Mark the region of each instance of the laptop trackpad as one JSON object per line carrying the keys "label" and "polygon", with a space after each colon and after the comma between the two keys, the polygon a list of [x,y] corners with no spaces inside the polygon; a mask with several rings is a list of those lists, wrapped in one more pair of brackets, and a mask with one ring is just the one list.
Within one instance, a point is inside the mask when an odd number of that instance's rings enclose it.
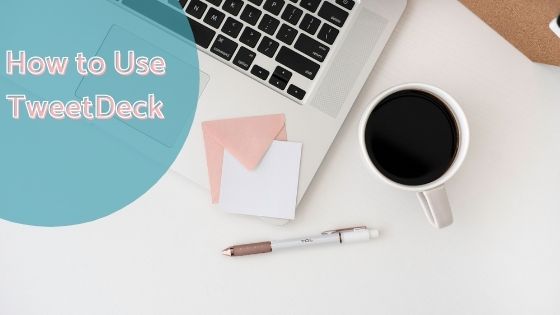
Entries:
{"label": "laptop trackpad", "polygon": [[[124,99],[133,103],[139,100],[148,101],[148,94],[154,94],[156,101],[160,100],[164,103],[163,108],[165,119],[140,120],[135,118],[128,120],[122,120],[114,119],[109,122],[97,122],[105,125],[103,129],[110,127],[128,142],[136,140],[141,141],[148,136],[151,140],[170,148],[183,143],[177,143],[178,138],[186,123],[192,123],[196,107],[198,96],[202,94],[209,80],[209,75],[198,70],[196,57],[191,61],[181,60],[162,49],[133,34],[119,26],[113,26],[109,31],[96,55],[104,58],[107,64],[107,69],[104,75],[98,76],[87,75],[77,87],[76,96],[81,97],[88,96],[92,99],[95,95],[104,94],[112,96],[116,103]],[[136,57],[144,56],[150,59],[156,56],[162,57],[166,63],[166,73],[162,77],[151,74],[144,76],[135,74],[124,76],[116,72],[114,66],[114,54],[116,50],[121,51],[121,64],[125,69],[128,65],[128,50],[134,51]],[[143,147],[142,142],[137,145]]]}

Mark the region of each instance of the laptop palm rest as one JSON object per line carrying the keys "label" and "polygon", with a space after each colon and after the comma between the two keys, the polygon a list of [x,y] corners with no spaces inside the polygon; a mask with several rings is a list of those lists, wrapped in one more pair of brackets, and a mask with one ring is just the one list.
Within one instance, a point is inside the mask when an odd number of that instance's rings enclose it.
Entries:
{"label": "laptop palm rest", "polygon": [[[138,100],[147,100],[149,94],[154,94],[155,100],[160,100],[164,103],[163,110],[166,119],[141,120],[137,119],[126,120],[114,119],[103,121],[95,121],[96,126],[117,137],[140,151],[157,151],[184,145],[177,141],[179,135],[185,124],[192,122],[196,109],[196,98],[201,94],[209,80],[209,75],[199,71],[197,65],[190,64],[153,45],[144,39],[115,24],[108,32],[96,55],[104,58],[107,64],[107,72],[100,76],[87,75],[79,84],[75,93],[78,97],[88,96],[93,99],[94,95],[111,95],[117,103],[121,100],[127,100],[132,103]],[[166,64],[166,72],[164,76],[157,76],[153,75],[141,76],[135,74],[124,76],[116,72],[114,68],[114,51],[121,51],[121,63],[125,68],[128,64],[127,54],[130,50],[134,51],[136,57],[144,56],[150,58],[157,56],[162,57]],[[198,88],[198,93],[188,92]],[[190,107],[185,110],[185,105]]]}

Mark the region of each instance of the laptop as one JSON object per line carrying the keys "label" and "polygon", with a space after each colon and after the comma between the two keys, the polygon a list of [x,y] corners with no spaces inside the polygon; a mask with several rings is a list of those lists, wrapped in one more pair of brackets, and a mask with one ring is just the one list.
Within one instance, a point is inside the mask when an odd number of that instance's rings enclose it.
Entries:
{"label": "laptop", "polygon": [[[203,84],[193,124],[182,151],[171,168],[204,187],[209,187],[201,125],[202,121],[234,117],[282,113],[286,114],[286,125],[289,140],[303,143],[298,199],[300,201],[312,180],[351,107],[399,19],[406,5],[406,0],[366,0],[362,1],[344,0],[184,0],[180,3],[190,22],[199,52],[199,62]],[[126,0],[120,4],[126,6]]]}
{"label": "laptop", "polygon": [[[70,25],[83,25],[83,17],[76,15],[71,2],[59,1],[60,6],[66,5],[69,13],[63,20],[53,22],[48,33],[65,35],[37,37],[38,45],[44,41],[46,45],[66,45],[80,48],[90,57],[113,45],[146,45],[145,51],[164,51],[170,55],[169,60],[181,65],[181,48],[193,47],[192,36],[198,49],[199,89],[198,104],[186,142],[174,144],[174,136],[164,130],[159,134],[148,134],[134,131],[135,126],[123,127],[128,141],[136,141],[138,148],[150,145],[149,151],[166,150],[173,146],[183,146],[170,169],[204,187],[209,187],[201,125],[203,121],[236,117],[283,113],[286,117],[286,126],[289,140],[303,143],[298,199],[300,201],[399,19],[406,5],[406,0],[149,0],[110,0],[92,2],[88,13],[87,28],[73,30]],[[50,98],[87,94],[97,82],[70,74],[60,83],[44,78],[44,83],[33,87],[34,94]],[[188,20],[193,34],[185,34],[185,28],[177,28]],[[116,94],[112,86],[104,85],[101,89]],[[143,143],[140,138],[149,138],[157,140]],[[63,87],[69,95],[59,95]],[[72,43],[64,40],[74,35]]]}
{"label": "laptop", "polygon": [[196,114],[187,140],[171,169],[204,187],[209,187],[201,125],[203,121],[234,117],[284,113],[289,141],[303,142],[298,198],[298,203],[306,191],[364,83],[395,27],[406,5],[405,0],[181,0],[178,7],[175,0],[165,1],[151,0],[154,10],[136,10],[136,1],[122,0],[115,3],[119,7],[137,12],[151,22],[166,27],[166,23],[152,18],[148,12],[166,9],[187,16],[199,51],[201,89]]}

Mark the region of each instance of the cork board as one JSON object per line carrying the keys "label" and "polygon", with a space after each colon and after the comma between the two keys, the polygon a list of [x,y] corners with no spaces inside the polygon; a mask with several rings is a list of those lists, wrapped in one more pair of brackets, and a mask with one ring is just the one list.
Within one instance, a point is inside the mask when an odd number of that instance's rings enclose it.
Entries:
{"label": "cork board", "polygon": [[560,14],[560,0],[459,0],[463,4],[477,15],[485,22],[529,58],[533,61],[543,63],[560,66],[560,39],[552,31],[549,27],[549,23]]}

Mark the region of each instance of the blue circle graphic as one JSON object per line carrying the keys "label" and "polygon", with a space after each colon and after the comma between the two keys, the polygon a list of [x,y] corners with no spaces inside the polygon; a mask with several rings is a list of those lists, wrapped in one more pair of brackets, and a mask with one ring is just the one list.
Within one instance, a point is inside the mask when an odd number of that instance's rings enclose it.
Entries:
{"label": "blue circle graphic", "polygon": [[41,226],[62,226],[88,222],[108,215],[128,205],[149,190],[170,167],[179,154],[188,135],[194,116],[199,93],[199,71],[197,53],[190,27],[183,11],[171,1],[143,0],[67,0],[33,1],[5,0],[0,3],[2,33],[0,43],[1,60],[0,69],[0,218],[17,223]]}

